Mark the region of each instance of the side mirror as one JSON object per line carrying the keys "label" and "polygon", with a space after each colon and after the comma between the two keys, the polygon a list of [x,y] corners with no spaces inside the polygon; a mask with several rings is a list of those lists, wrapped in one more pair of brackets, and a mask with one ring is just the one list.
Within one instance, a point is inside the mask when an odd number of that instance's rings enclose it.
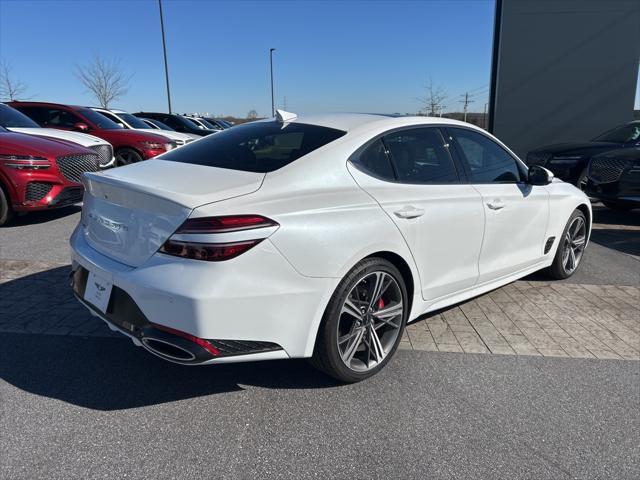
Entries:
{"label": "side mirror", "polygon": [[555,175],[549,170],[543,167],[537,165],[529,167],[528,175],[528,179],[527,183],[534,185],[547,185],[551,183]]}
{"label": "side mirror", "polygon": [[124,129],[125,128],[126,128],[124,124],[125,123],[118,122],[117,125]]}
{"label": "side mirror", "polygon": [[76,123],[75,123],[73,128],[76,130],[81,132],[85,132],[89,131],[89,126],[82,122],[78,122]]}

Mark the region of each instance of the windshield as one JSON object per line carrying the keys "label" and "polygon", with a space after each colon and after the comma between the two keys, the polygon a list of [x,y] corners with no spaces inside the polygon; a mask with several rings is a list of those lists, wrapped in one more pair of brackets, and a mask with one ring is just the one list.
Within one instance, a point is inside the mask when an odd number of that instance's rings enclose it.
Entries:
{"label": "windshield", "polygon": [[275,121],[251,123],[225,130],[164,154],[160,159],[171,161],[260,173],[266,173],[276,170],[321,147],[343,136],[347,132],[325,127],[296,123],[283,124]]}
{"label": "windshield", "polygon": [[188,119],[179,115],[174,115],[173,118],[177,120],[177,122],[181,123],[190,129],[201,129],[202,127],[195,122],[190,119]]}
{"label": "windshield", "polygon": [[200,118],[198,119],[206,128],[214,130],[218,130],[220,129],[216,126],[212,124],[203,118]]}
{"label": "windshield", "polygon": [[631,123],[633,124],[624,125],[611,130],[595,138],[593,141],[604,142],[625,143],[634,142],[640,140],[640,123]]}
{"label": "windshield", "polygon": [[90,122],[94,124],[98,129],[113,130],[118,130],[124,128],[103,115],[90,109],[86,108],[82,108],[77,111],[86,118]]}
{"label": "windshield", "polygon": [[129,113],[118,113],[114,115],[116,115],[127,123],[131,128],[140,129],[153,129],[139,118]]}
{"label": "windshield", "polygon": [[143,118],[145,122],[149,122],[153,124],[160,129],[170,131],[175,131],[174,129],[162,122],[158,120],[154,119]]}
{"label": "windshield", "polygon": [[38,124],[22,113],[5,104],[0,104],[0,126],[8,128],[41,128]]}

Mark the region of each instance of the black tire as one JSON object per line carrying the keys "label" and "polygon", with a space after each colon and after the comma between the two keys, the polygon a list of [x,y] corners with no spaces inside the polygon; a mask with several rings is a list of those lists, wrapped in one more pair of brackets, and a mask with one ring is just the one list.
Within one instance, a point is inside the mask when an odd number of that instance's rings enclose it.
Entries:
{"label": "black tire", "polygon": [[[405,282],[399,270],[390,262],[382,258],[372,257],[359,262],[343,279],[336,289],[325,311],[318,333],[311,363],[317,368],[337,380],[348,383],[358,382],[375,374],[385,366],[394,354],[402,337],[409,312],[409,302]],[[342,308],[349,294],[355,286],[367,276],[379,272],[386,273],[394,279],[401,293],[403,309],[396,339],[387,351],[385,357],[373,367],[366,371],[356,371],[347,366],[341,358],[338,346],[338,332]]]}
{"label": "black tire", "polygon": [[579,267],[584,253],[584,246],[577,264],[574,269],[567,269],[564,262],[564,254],[566,250],[568,241],[567,235],[570,225],[571,227],[578,217],[583,221],[586,242],[587,224],[585,216],[580,210],[576,209],[569,218],[561,237],[560,237],[558,246],[552,265],[545,271],[551,278],[559,280],[566,279],[575,273]]}
{"label": "black tire", "polygon": [[582,171],[578,177],[576,184],[576,187],[583,191],[585,191],[587,182],[587,176],[588,168],[585,167]]}
{"label": "black tire", "polygon": [[14,216],[14,212],[11,206],[10,200],[3,187],[0,184],[0,226],[8,224]]}
{"label": "black tire", "polygon": [[603,204],[608,208],[615,211],[620,211],[622,212],[631,210],[635,207],[632,205],[627,203],[623,203],[612,201],[602,201]]}
{"label": "black tire", "polygon": [[130,148],[125,147],[119,149],[115,152],[116,166],[123,166],[139,162],[143,160],[142,156],[136,151]]}

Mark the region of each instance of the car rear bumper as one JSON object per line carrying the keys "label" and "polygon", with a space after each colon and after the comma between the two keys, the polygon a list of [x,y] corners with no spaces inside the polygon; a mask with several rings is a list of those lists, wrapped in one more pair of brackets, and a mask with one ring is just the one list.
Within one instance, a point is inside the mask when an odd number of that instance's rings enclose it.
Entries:
{"label": "car rear bumper", "polygon": [[[187,364],[200,364],[311,356],[316,332],[326,304],[338,280],[305,277],[296,272],[268,239],[237,258],[222,262],[208,262],[184,259],[156,253],[142,266],[134,268],[113,260],[93,249],[76,230],[71,239],[74,293],[87,308],[119,331],[154,353],[145,342],[145,338],[155,338],[160,330],[167,334],[167,328],[206,340],[223,353],[219,355],[195,355],[195,360],[176,362]],[[86,271],[94,272],[114,284],[106,314],[83,300],[84,289],[82,279]],[[172,341],[177,339],[164,337],[158,340]]]}

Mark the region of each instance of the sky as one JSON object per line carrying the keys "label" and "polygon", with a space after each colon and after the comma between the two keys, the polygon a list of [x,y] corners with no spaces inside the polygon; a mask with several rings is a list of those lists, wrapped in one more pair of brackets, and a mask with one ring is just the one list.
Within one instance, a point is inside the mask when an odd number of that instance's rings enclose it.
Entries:
{"label": "sky", "polygon": [[[488,99],[494,7],[494,0],[442,1],[249,1],[163,0],[173,110],[180,112],[204,112],[244,116],[253,108],[261,115],[270,114],[269,48],[274,48],[274,76],[276,105],[297,112],[348,111],[391,113],[414,113],[423,107],[419,99],[426,96],[425,84],[443,85],[449,95],[449,110],[461,110],[461,95],[468,90],[476,92],[469,109],[481,112]],[[26,95],[38,100],[77,104],[97,104],[74,74],[74,67],[90,62],[94,55],[119,60],[122,68],[131,76],[129,93],[111,106],[131,111],[167,110],[158,4],[157,0],[0,0],[0,59],[10,66],[12,74],[29,85]]]}
{"label": "sky", "polygon": [[[428,79],[448,92],[446,111],[460,111],[463,93],[472,92],[470,111],[482,111],[488,99],[495,0],[427,0],[279,1],[163,0],[173,111],[245,116],[252,109],[262,116],[270,113],[269,47],[274,49],[275,106],[299,113],[337,111],[395,113],[415,113],[425,106],[419,99],[425,97]],[[167,110],[158,4],[157,0],[0,0],[0,60],[9,65],[13,76],[28,84],[27,96],[37,100],[93,105],[98,103],[74,75],[75,66],[88,64],[96,54],[107,60],[117,60],[131,78],[129,92],[110,107],[133,111]]]}

